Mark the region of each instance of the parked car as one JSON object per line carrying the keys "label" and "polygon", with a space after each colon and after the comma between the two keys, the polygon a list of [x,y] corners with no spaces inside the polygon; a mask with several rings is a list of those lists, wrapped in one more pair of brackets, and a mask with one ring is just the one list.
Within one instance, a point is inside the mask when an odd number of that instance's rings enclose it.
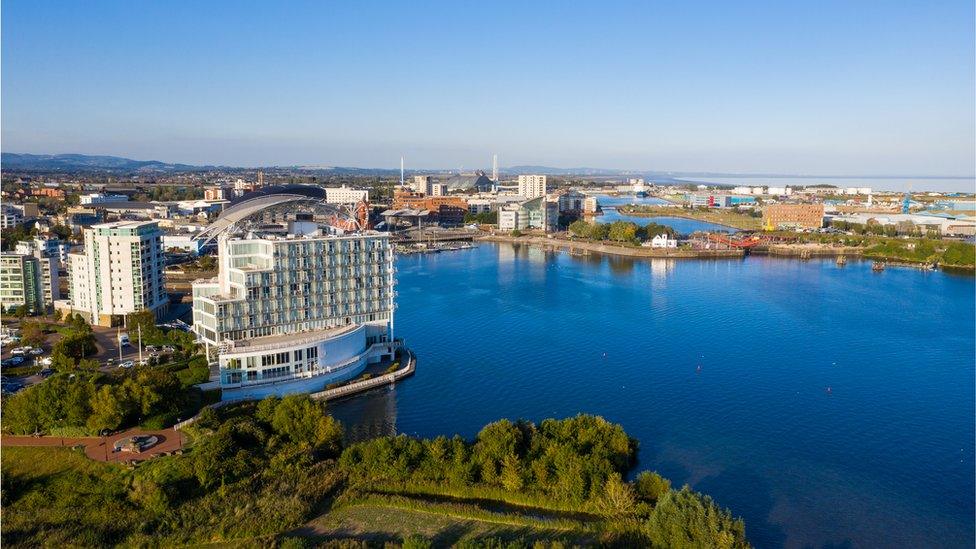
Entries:
{"label": "parked car", "polygon": [[146,351],[152,353],[157,351],[157,350],[156,346],[152,345],[148,345],[144,347]]}
{"label": "parked car", "polygon": [[174,347],[169,345],[166,345],[162,347],[162,351],[167,353],[171,353],[175,352],[175,348]]}
{"label": "parked car", "polygon": [[50,366],[53,362],[53,361],[52,357],[46,357],[37,361],[37,364],[43,366]]}
{"label": "parked car", "polygon": [[34,356],[39,356],[43,354],[44,353],[44,349],[40,348],[35,348],[30,350],[30,354]]}
{"label": "parked car", "polygon": [[24,362],[24,358],[21,356],[14,356],[8,359],[7,359],[2,362],[2,366],[18,366]]}
{"label": "parked car", "polygon": [[22,356],[28,353],[30,349],[23,347],[19,347],[11,350],[11,355],[14,356]]}
{"label": "parked car", "polygon": [[128,369],[133,367],[134,365],[133,361],[125,361],[121,363],[120,362],[119,367]]}
{"label": "parked car", "polygon": [[40,377],[46,378],[52,375],[55,372],[50,368],[43,368],[39,373]]}

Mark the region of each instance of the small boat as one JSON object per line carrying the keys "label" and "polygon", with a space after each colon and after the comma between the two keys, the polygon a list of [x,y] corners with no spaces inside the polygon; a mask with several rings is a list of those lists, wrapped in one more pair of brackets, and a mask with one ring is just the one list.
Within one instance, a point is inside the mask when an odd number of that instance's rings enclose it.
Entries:
{"label": "small boat", "polygon": [[878,272],[886,270],[885,269],[885,262],[875,261],[872,266],[872,271]]}

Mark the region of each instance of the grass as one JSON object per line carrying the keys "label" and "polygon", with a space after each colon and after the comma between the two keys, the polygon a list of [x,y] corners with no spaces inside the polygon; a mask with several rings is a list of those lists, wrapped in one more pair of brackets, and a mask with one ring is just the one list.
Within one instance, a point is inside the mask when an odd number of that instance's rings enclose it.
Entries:
{"label": "grass", "polygon": [[91,461],[80,451],[61,448],[32,448],[6,447],[1,458],[4,475],[4,508],[2,528],[4,546],[105,546],[120,543],[129,533],[137,528],[141,512],[127,499],[127,486],[131,473],[119,465]]}
{"label": "grass", "polygon": [[356,537],[376,542],[399,541],[410,536],[418,536],[432,541],[434,546],[450,546],[459,542],[487,537],[530,542],[537,540],[553,540],[560,539],[573,544],[593,544],[597,535],[594,531],[575,524],[559,523],[507,514],[494,513],[469,505],[432,503],[395,497],[381,497],[373,495],[341,506],[310,523],[310,527],[300,533],[308,537],[319,539]]}
{"label": "grass", "polygon": [[757,230],[761,229],[762,222],[761,218],[753,217],[730,210],[716,209],[703,210],[683,208],[644,206],[619,206],[618,211],[624,214],[645,217],[676,217],[697,220],[714,223],[745,230]]}

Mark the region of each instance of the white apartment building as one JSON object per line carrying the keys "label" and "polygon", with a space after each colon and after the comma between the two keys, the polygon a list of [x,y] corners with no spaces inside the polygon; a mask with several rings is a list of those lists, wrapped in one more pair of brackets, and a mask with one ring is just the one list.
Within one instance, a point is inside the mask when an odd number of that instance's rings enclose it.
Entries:
{"label": "white apartment building", "polygon": [[125,195],[118,195],[95,193],[85,195],[81,195],[79,198],[81,205],[93,205],[110,203],[125,202],[129,201],[129,197]]}
{"label": "white apartment building", "polygon": [[393,358],[394,273],[393,250],[387,234],[372,231],[341,236],[325,234],[312,223],[291,223],[287,234],[249,233],[245,236],[221,236],[218,242],[219,276],[193,283],[193,323],[195,332],[204,343],[217,348],[222,392],[224,400],[323,390],[329,384],[349,380],[363,371],[368,363]]}
{"label": "white apartment building", "polygon": [[583,214],[593,214],[597,213],[599,205],[598,200],[595,196],[587,196],[583,202]]}
{"label": "white apartment building", "polygon": [[0,228],[5,229],[14,228],[24,223],[24,216],[21,210],[5,204],[0,209]]}
{"label": "white apartment building", "polygon": [[56,259],[59,268],[67,265],[67,257],[70,249],[70,245],[66,243],[62,243],[59,238],[46,238],[42,236],[36,236],[31,240],[18,242],[15,247],[15,252],[19,254],[28,255],[35,255],[36,251],[41,251],[45,257],[52,257]]}
{"label": "white apartment building", "polygon": [[354,205],[362,201],[368,202],[369,198],[369,191],[365,189],[356,189],[343,185],[339,187],[327,187],[324,189],[325,193],[325,199],[327,203],[337,204]]}
{"label": "white apartment building", "polygon": [[409,186],[414,192],[418,192],[427,195],[432,195],[432,187],[433,181],[431,176],[419,175],[415,175]]}
{"label": "white apartment building", "polygon": [[18,242],[15,248],[15,253],[20,255],[34,257],[37,261],[41,277],[42,303],[44,309],[53,305],[55,301],[60,299],[59,275],[60,253],[64,249],[57,238],[47,239],[38,237],[33,240]]}
{"label": "white apartment building", "polygon": [[547,191],[547,176],[543,175],[518,175],[518,189],[519,195],[527,199],[545,196]]}
{"label": "white apartment building", "polygon": [[94,225],[84,231],[84,254],[69,254],[69,305],[71,312],[80,314],[93,324],[111,326],[123,324],[125,315],[138,311],[149,310],[158,313],[165,308],[167,301],[163,275],[164,261],[161,239],[162,233],[154,221],[120,221]]}
{"label": "white apartment building", "polygon": [[44,309],[43,292],[43,285],[40,262],[35,256],[5,253],[0,255],[0,307],[4,312],[26,305],[31,311],[39,312]]}
{"label": "white apartment building", "polygon": [[435,183],[430,185],[430,196],[444,196],[448,195],[448,185],[440,183]]}

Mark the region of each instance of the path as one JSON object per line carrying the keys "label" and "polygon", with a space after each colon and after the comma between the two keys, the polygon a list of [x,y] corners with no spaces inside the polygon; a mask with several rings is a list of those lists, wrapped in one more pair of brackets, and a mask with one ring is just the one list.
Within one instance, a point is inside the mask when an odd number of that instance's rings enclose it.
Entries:
{"label": "path", "polygon": [[[141,461],[159,455],[182,449],[184,441],[183,435],[171,427],[165,430],[145,431],[137,428],[133,428],[104,437],[14,436],[4,435],[0,438],[0,446],[59,447],[73,447],[79,445],[84,446],[86,455],[90,458],[98,461],[119,462]],[[152,435],[160,438],[158,443],[142,452],[113,452],[115,441],[134,435]]]}

